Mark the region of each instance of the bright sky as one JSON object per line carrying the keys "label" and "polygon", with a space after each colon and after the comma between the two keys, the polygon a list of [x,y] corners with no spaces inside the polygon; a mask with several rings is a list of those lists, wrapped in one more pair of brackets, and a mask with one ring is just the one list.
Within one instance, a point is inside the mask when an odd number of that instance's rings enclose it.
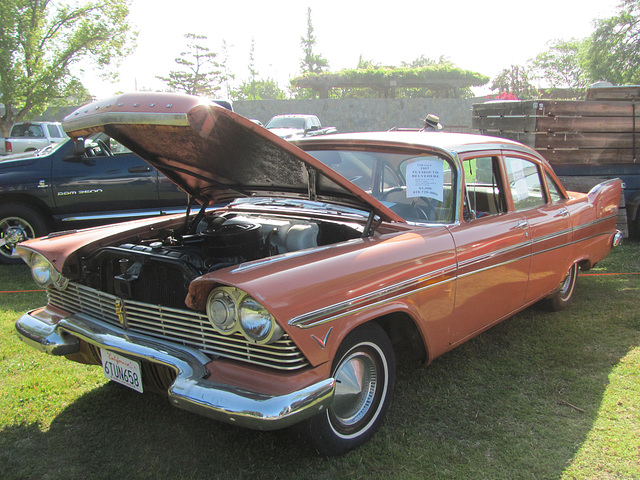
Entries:
{"label": "bright sky", "polygon": [[436,2],[425,0],[386,1],[318,0],[311,3],[299,0],[224,0],[133,0],[130,19],[139,33],[137,50],[119,66],[120,81],[114,84],[100,80],[88,71],[82,77],[91,93],[100,99],[121,91],[129,92],[138,89],[163,89],[164,84],[155,78],[178,68],[174,60],[186,48],[185,33],[208,36],[207,46],[220,56],[223,40],[227,43],[230,69],[238,82],[248,78],[248,66],[252,37],[255,42],[254,59],[260,78],[274,77],[284,88],[290,79],[300,74],[301,38],[307,34],[307,7],[311,5],[314,34],[317,41],[315,52],[326,58],[332,71],[356,67],[360,56],[377,64],[398,66],[403,62],[410,62],[422,55],[434,59],[445,56],[460,68],[493,77],[511,65],[522,65],[547,48],[547,42],[557,39],[583,38],[593,33],[593,19],[612,17],[620,0],[536,0],[529,2],[506,0],[479,1],[475,0],[455,0]]}

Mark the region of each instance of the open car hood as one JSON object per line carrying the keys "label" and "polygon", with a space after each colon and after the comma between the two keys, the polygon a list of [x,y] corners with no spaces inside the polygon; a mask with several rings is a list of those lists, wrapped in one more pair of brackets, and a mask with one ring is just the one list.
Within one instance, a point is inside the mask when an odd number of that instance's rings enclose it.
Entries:
{"label": "open car hood", "polygon": [[316,201],[331,203],[376,213],[382,220],[404,222],[400,217],[368,194],[302,150],[249,120],[208,100],[187,95],[159,93],[136,93],[123,95],[83,106],[64,119],[63,128],[71,138],[83,137],[95,132],[104,132],[136,153],[204,205],[221,204],[243,197],[275,197]]}

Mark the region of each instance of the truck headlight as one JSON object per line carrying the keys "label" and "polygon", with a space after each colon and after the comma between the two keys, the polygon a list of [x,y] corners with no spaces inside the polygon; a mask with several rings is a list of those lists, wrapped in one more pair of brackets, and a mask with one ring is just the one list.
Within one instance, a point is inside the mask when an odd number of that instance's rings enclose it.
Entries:
{"label": "truck headlight", "polygon": [[42,255],[36,252],[30,251],[26,251],[22,248],[21,256],[30,267],[32,276],[37,285],[43,288],[47,288],[48,286],[52,285],[59,290],[63,290],[67,288],[68,284],[68,279],[61,275],[47,259]]}
{"label": "truck headlight", "polygon": [[273,343],[281,338],[283,331],[266,308],[245,292],[236,288],[223,286],[214,289],[208,296],[206,307],[207,317],[214,328],[219,332],[225,335],[229,335],[238,332],[251,342],[261,344]]}

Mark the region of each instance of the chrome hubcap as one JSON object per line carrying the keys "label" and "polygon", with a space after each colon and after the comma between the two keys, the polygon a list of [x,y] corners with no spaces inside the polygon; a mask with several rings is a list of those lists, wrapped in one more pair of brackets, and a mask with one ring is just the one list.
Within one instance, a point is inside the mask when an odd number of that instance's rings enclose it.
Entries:
{"label": "chrome hubcap", "polygon": [[361,352],[357,352],[347,358],[340,366],[335,376],[336,380],[336,388],[331,410],[336,420],[344,426],[351,426],[362,420],[369,410],[374,400],[378,378],[378,373],[374,359],[368,354]]}
{"label": "chrome hubcap", "polygon": [[6,256],[11,256],[15,255],[14,249],[17,244],[34,236],[33,230],[29,224],[25,223],[22,219],[14,217],[9,217],[0,222],[0,253]]}
{"label": "chrome hubcap", "polygon": [[572,281],[575,269],[572,266],[567,275],[563,281],[560,287],[559,292],[560,296],[564,297],[571,289]]}

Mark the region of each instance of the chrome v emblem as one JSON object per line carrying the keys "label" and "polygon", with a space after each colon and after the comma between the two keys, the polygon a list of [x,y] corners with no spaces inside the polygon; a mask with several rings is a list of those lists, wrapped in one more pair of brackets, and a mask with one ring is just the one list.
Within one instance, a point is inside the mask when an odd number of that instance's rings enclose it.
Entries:
{"label": "chrome v emblem", "polygon": [[323,340],[322,340],[315,335],[312,334],[311,336],[323,349],[325,348],[330,335],[333,329],[333,327],[331,327],[327,332]]}

